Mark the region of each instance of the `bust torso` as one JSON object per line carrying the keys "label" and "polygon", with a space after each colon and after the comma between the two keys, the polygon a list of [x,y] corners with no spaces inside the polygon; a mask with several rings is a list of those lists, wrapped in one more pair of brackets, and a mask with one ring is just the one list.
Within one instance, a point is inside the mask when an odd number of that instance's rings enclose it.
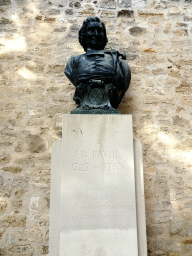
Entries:
{"label": "bust torso", "polygon": [[65,73],[76,87],[79,83],[88,81],[90,79],[100,79],[104,81],[108,78],[112,83],[115,77],[114,65],[112,57],[110,54],[106,54],[101,50],[96,50],[88,49],[86,53],[84,54],[73,57],[69,60],[66,68]]}

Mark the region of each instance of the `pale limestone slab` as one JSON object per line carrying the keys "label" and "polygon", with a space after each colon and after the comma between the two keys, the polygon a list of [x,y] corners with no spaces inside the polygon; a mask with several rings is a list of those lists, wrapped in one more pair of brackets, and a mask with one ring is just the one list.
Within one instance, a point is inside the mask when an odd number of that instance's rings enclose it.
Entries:
{"label": "pale limestone slab", "polygon": [[60,208],[61,188],[61,152],[62,140],[57,140],[59,141],[54,142],[52,146],[51,168],[51,184],[50,205],[50,218],[49,239],[49,255],[54,256],[59,256],[59,251],[60,231]]}
{"label": "pale limestone slab", "polygon": [[144,187],[143,170],[142,150],[142,146],[140,141],[138,139],[134,139],[133,141],[134,147],[134,159],[135,179],[136,203],[137,223],[138,243],[138,248],[139,256],[147,256],[147,243],[146,226],[145,205]]}
{"label": "pale limestone slab", "polygon": [[[138,142],[134,142],[134,147],[137,154],[134,159],[140,163],[135,164],[136,182],[136,187],[142,188],[137,191],[137,198],[143,197],[137,200],[137,208],[141,209],[142,217],[138,216],[139,222],[136,230],[136,214],[134,178],[133,157],[133,142],[132,133],[131,116],[122,116],[117,121],[117,116],[89,116],[86,122],[79,119],[81,115],[65,115],[63,127],[63,138],[66,146],[63,145],[62,158],[64,168],[59,168],[59,161],[57,161],[57,168],[53,167],[54,158],[59,160],[59,150],[53,148],[52,163],[52,177],[55,171],[61,172],[56,178],[62,177],[61,186],[63,193],[61,197],[61,205],[59,204],[58,191],[58,181],[52,182],[51,193],[51,205],[56,206],[51,208],[51,222],[54,227],[50,228],[50,256],[79,255],[109,256],[133,255],[138,255],[139,249],[139,256],[146,256],[145,211],[144,207],[143,188],[143,176],[136,172],[142,172],[142,165],[141,148]],[[61,218],[53,218],[52,215],[61,211]],[[58,246],[59,232],[60,234],[60,250]],[[73,132],[69,133],[69,125],[71,126]],[[66,144],[67,140],[73,142],[72,144]],[[52,238],[55,232],[57,238]],[[137,237],[138,235],[139,241],[137,247]],[[131,149],[126,149],[128,144]],[[97,153],[103,150],[103,154]],[[70,122],[67,124],[69,116]],[[128,126],[126,122],[130,123]],[[77,150],[73,151],[75,147]],[[94,152],[90,151],[92,148]]]}
{"label": "pale limestone slab", "polygon": [[116,256],[125,256],[129,254],[136,256],[138,255],[136,216],[135,189],[134,162],[132,128],[132,120],[131,116],[99,115],[65,115],[63,118],[63,136],[62,153],[61,192],[61,207],[60,214],[61,218],[60,249],[60,256],[85,255],[93,256],[97,255]]}

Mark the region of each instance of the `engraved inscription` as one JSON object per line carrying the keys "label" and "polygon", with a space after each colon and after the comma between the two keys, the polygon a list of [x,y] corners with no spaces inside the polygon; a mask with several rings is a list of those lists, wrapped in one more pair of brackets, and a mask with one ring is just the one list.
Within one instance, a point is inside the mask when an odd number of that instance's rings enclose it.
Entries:
{"label": "engraved inscription", "polygon": [[69,161],[66,169],[69,179],[69,185],[66,181],[66,185],[62,189],[64,193],[63,198],[63,202],[65,206],[62,211],[64,213],[62,225],[61,229],[66,231],[71,230],[104,229],[126,229],[135,228],[136,218],[134,215],[135,210],[134,197],[132,186],[129,186],[129,181],[133,176],[130,177],[130,172],[128,169],[127,160],[124,156],[124,151],[121,149],[115,149],[110,145],[105,147],[96,139],[94,146],[89,149],[79,147],[74,150],[68,151]]}
{"label": "engraved inscription", "polygon": [[103,151],[95,150],[91,151],[83,150],[77,150],[73,155],[74,158],[83,159],[92,158],[96,159],[101,158],[116,159],[121,158],[120,154],[120,150],[101,150]]}
{"label": "engraved inscription", "polygon": [[[85,209],[90,210],[133,210],[134,208],[134,206],[132,205],[117,205],[119,204],[111,205],[93,205],[89,204],[91,205],[84,205],[83,207],[84,211]],[[79,206],[71,206],[67,207],[71,209],[69,210],[78,210],[79,208]]]}
{"label": "engraved inscription", "polygon": [[118,150],[105,150],[107,151],[103,150],[103,151],[94,150],[93,153],[93,158],[102,158],[100,157],[107,158],[113,158],[117,159],[115,158],[120,158],[120,151]]}
{"label": "engraved inscription", "polygon": [[89,168],[90,164],[88,163],[81,164],[77,163],[73,163],[75,164],[72,164],[72,171],[78,172],[76,171],[81,172],[87,172]]}
{"label": "engraved inscription", "polygon": [[129,224],[125,224],[115,225],[117,224],[107,225],[96,224],[86,225],[86,226],[81,224],[76,226],[70,225],[66,225],[64,228],[64,230],[78,230],[93,229],[91,230],[96,229],[112,229],[110,228],[124,230],[124,229],[128,230],[126,229],[134,228],[134,225]]}
{"label": "engraved inscription", "polygon": [[114,163],[106,163],[105,166],[105,171],[120,171],[124,168],[123,167],[122,163],[112,164]]}
{"label": "engraved inscription", "polygon": [[[90,170],[94,171],[94,169],[97,170],[102,168],[99,166],[92,167],[92,169],[90,168],[91,164],[92,163],[75,163],[73,164],[72,165],[72,171],[75,172],[83,172],[92,171]],[[122,163],[115,163],[117,164],[111,163],[106,163],[104,166],[104,171],[109,172],[111,171],[116,172],[122,171],[124,170],[123,165]]]}

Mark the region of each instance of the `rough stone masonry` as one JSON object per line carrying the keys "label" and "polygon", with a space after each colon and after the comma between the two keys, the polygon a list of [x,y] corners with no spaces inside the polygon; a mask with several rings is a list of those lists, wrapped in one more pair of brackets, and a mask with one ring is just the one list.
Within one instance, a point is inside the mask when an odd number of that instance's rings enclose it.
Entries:
{"label": "rough stone masonry", "polygon": [[1,217],[0,232],[0,256],[33,256],[48,255],[51,146],[53,142],[61,138],[61,116],[75,108],[72,98],[74,93],[74,86],[68,81],[63,72],[68,59],[73,55],[82,54],[83,50],[78,42],[78,31],[84,19],[91,16],[98,16],[103,20],[107,29],[109,42],[106,49],[115,49],[126,52],[128,62],[132,72],[132,79],[131,84],[119,108],[123,114],[133,114],[134,136],[142,142],[143,146],[148,252],[148,256],[192,256],[192,95],[192,46],[192,4],[191,0],[42,0],[0,0],[0,87],[1,93],[0,130],[0,157],[1,161],[0,178],[0,213]]}

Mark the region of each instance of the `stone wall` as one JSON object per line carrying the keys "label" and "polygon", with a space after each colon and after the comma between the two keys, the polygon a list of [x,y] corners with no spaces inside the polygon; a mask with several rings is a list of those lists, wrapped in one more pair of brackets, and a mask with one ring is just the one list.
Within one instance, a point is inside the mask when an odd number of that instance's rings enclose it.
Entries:
{"label": "stone wall", "polygon": [[119,108],[123,114],[133,114],[134,136],[142,142],[143,148],[148,249],[148,256],[192,256],[192,250],[192,101],[191,89],[192,85],[192,4],[191,0],[150,0],[146,2],[141,0],[39,0],[0,0],[0,88],[1,92],[0,153],[1,164],[0,175],[0,212],[1,216],[0,233],[0,256],[31,256],[48,255],[49,219],[50,177],[51,145],[54,141],[61,138],[61,114],[69,113],[75,106],[73,100],[74,88],[63,73],[66,64],[71,55],[82,54],[83,50],[78,42],[78,31],[84,19],[90,16],[99,16],[106,25],[109,42],[106,49],[114,48],[126,52],[128,62],[132,71],[132,79],[131,84]]}

